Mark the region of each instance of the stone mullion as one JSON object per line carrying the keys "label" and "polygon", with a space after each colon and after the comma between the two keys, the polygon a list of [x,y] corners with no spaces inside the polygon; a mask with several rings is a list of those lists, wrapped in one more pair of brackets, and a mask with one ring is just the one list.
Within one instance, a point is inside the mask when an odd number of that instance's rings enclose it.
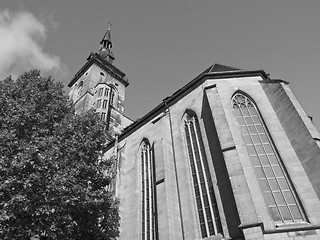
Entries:
{"label": "stone mullion", "polygon": [[152,205],[153,207],[152,200],[153,202],[152,193],[152,182],[151,165],[150,149],[149,145],[147,148],[146,155],[146,160],[148,163],[148,183],[149,192],[148,190],[149,202],[148,201],[149,209],[149,226],[150,228],[149,233],[150,239],[153,239],[152,232],[153,234],[153,217],[152,219],[153,214],[153,210]]}
{"label": "stone mullion", "polygon": [[[289,187],[290,192],[295,200],[296,200],[291,188],[290,183],[289,183],[284,171],[283,167],[281,163],[278,155],[272,143],[269,135],[265,127],[259,114],[257,109],[255,108],[258,117],[260,121],[260,125],[261,125],[268,140],[268,142],[273,151],[273,153],[276,159],[277,159],[277,163],[280,168],[283,175],[284,180],[285,180]],[[264,150],[266,156],[269,162],[271,170],[273,173],[275,180],[276,181],[279,188],[281,194],[285,202],[285,204],[290,214],[292,220],[294,221],[294,218],[286,198],[279,182],[278,177],[276,177],[276,175],[268,156],[268,154],[265,149],[264,145],[262,142],[262,140],[259,134],[258,135],[259,139]],[[284,221],[282,214],[279,207],[278,207],[280,215]],[[250,111],[249,113],[252,119],[252,117]],[[254,122],[253,123],[255,126]]]}
{"label": "stone mullion", "polygon": [[[254,148],[257,155],[257,157],[260,163],[261,169],[265,177],[266,181],[268,185],[272,196],[276,204],[276,208],[277,208],[280,215],[282,219],[282,216],[280,210],[273,192],[268,178],[262,164],[261,159],[257,150],[256,144],[254,142],[248,126],[245,120],[245,117],[242,110],[241,105],[239,102],[239,108],[244,122],[246,129],[247,127],[248,134],[252,142],[252,144]],[[262,142],[258,133],[258,130],[255,124],[254,123],[248,108],[248,101],[246,97],[244,106],[247,110],[251,119],[252,119],[253,125],[256,132],[258,138],[259,138],[261,146],[263,147],[262,144]],[[268,208],[270,208],[268,204]],[[263,191],[262,193],[264,194]],[[247,143],[246,145],[248,145]],[[259,179],[258,180],[259,182]]]}
{"label": "stone mullion", "polygon": [[[278,181],[276,177],[275,173],[269,160],[269,158],[264,146],[260,135],[258,132],[257,126],[254,122],[251,114],[249,110],[249,103],[254,107],[257,113],[258,119],[259,117],[261,127],[262,127],[267,138],[270,146],[271,146],[274,152],[273,153],[277,160],[279,165],[278,157],[275,153],[274,149],[270,141],[269,135],[268,135],[266,130],[264,124],[262,124],[262,120],[258,113],[258,111],[252,103],[247,97],[246,100],[246,105],[249,115],[252,120],[252,123],[256,131],[257,136],[259,139],[261,146],[263,149],[266,157],[267,157],[270,167],[271,170],[273,174],[273,176],[279,187],[280,192],[284,199],[287,206],[286,200],[283,194]],[[282,221],[285,221],[283,217],[276,199],[274,194],[274,190],[272,190],[270,181],[266,174],[266,172],[264,170],[262,163],[260,163],[261,165],[261,167],[265,175],[266,180],[269,186],[272,197],[273,197],[276,204],[276,206],[281,217]],[[261,162],[256,147],[254,142],[253,145],[256,150],[259,161]],[[290,210],[291,209],[288,209],[290,213],[291,217],[292,216]],[[244,119],[245,124],[247,127],[248,128],[247,124]],[[251,137],[251,135],[249,132],[249,136]]]}
{"label": "stone mullion", "polygon": [[[200,194],[200,198],[202,207],[202,211],[205,221],[204,221],[205,223],[207,236],[211,235],[209,233],[209,231],[207,221],[207,217],[205,213],[203,197],[202,197],[203,195],[200,180],[198,172],[199,174],[199,172],[197,164],[197,160],[195,154],[195,146],[193,145],[191,129],[190,124],[194,123],[192,121],[188,121],[188,125],[187,123],[190,139],[190,144],[192,151],[193,158],[194,160],[194,164],[196,171],[196,176],[198,184],[198,186]],[[201,223],[200,225],[200,230],[201,228]],[[199,212],[199,209],[198,210]],[[199,220],[200,222],[200,219]]]}
{"label": "stone mullion", "polygon": [[148,230],[147,221],[148,217],[147,214],[147,195],[148,193],[146,183],[147,185],[147,169],[146,158],[145,153],[146,149],[143,149],[143,155],[142,153],[143,158],[144,170],[144,207],[143,205],[144,211],[145,220],[144,225],[145,225],[144,229],[145,233],[144,232],[145,240],[149,239],[148,238],[147,231]]}
{"label": "stone mullion", "polygon": [[[207,177],[208,177],[206,173],[205,168],[203,161],[202,150],[201,152],[200,142],[196,127],[196,120],[197,119],[193,118],[193,126],[195,133],[196,141],[200,158],[201,168],[202,166],[202,171],[204,175],[204,180],[207,194],[207,198],[209,203],[209,205],[212,221],[214,228],[214,235],[216,235],[218,233],[216,224],[213,210],[212,205],[209,188]],[[210,231],[208,227],[209,235],[207,236],[210,236]],[[204,211],[205,213],[205,209],[204,207]],[[214,194],[213,192],[212,194]]]}
{"label": "stone mullion", "polygon": [[[291,217],[291,221],[295,221],[293,214],[289,206],[295,205],[299,210],[301,217],[303,220],[303,215],[301,210],[301,206],[297,203],[297,197],[294,192],[292,186],[289,181],[289,177],[285,171],[285,167],[282,163],[275,146],[272,141],[271,137],[255,104],[246,96],[240,95],[241,98],[245,100],[243,106],[247,108],[248,113],[252,121],[253,126],[255,130],[261,146],[263,150],[264,154],[268,160],[269,166],[272,173],[272,178],[274,178],[275,182],[279,188],[279,193],[282,197],[284,201],[284,204],[279,204],[276,199],[275,195],[275,191],[271,189],[270,177],[267,177],[266,173],[263,166],[261,162],[260,156],[257,150],[257,143],[254,143],[252,136],[249,131],[249,128],[245,120],[241,107],[242,103],[238,102],[240,101],[234,97],[233,99],[234,107],[237,106],[239,107],[245,125],[247,129],[261,166],[261,169],[265,176],[266,181],[269,186],[271,195],[274,199],[275,205],[278,211],[282,222],[286,222],[280,209],[280,207],[286,207]],[[276,163],[280,170],[282,175],[279,177],[277,177],[274,167],[276,165],[272,165],[269,158],[270,154],[266,150],[265,143],[264,145],[261,136],[258,132],[258,125],[262,126],[263,132],[268,141],[267,143],[271,147],[273,156],[276,158]],[[279,178],[283,178],[286,182],[289,188],[288,192],[291,194],[295,202],[294,204],[289,204],[284,194],[284,190],[281,187],[279,180]],[[256,114],[254,115],[249,111],[249,107],[255,108]],[[259,125],[253,121],[253,116],[257,116],[259,120]],[[270,209],[269,205],[266,206]]]}

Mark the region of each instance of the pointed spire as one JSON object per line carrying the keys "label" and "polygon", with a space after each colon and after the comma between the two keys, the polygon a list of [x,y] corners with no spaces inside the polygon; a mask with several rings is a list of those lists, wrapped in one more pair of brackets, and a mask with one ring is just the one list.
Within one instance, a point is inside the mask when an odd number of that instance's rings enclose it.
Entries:
{"label": "pointed spire", "polygon": [[111,50],[112,46],[111,35],[111,26],[112,26],[110,22],[108,22],[109,25],[107,30],[105,34],[100,42],[100,44],[99,55],[108,61],[108,62],[113,63],[114,59],[114,56]]}
{"label": "pointed spire", "polygon": [[100,42],[100,44],[104,47],[108,49],[111,49],[112,47],[111,35],[110,30],[111,30],[110,23],[107,31]]}

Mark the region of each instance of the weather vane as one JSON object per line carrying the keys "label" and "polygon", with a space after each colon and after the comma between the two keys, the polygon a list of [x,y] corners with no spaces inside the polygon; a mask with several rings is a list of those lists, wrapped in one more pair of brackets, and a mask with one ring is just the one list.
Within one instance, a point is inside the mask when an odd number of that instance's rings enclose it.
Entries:
{"label": "weather vane", "polygon": [[109,27],[108,25],[109,31],[112,26],[112,24],[108,21],[107,20]]}

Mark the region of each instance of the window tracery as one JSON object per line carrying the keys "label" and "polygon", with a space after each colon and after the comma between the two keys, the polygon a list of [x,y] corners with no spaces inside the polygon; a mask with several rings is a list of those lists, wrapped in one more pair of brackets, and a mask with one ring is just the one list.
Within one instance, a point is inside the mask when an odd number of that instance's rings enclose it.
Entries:
{"label": "window tracery", "polygon": [[222,228],[218,209],[216,199],[214,193],[212,181],[204,148],[198,120],[196,116],[193,112],[187,112],[184,117],[184,129],[187,147],[188,156],[190,164],[191,171],[193,183],[193,187],[195,196],[195,200],[197,208],[199,222],[200,226],[201,234],[203,238],[219,234],[220,232],[222,235]]}
{"label": "window tracery", "polygon": [[271,215],[272,219],[277,222],[295,222],[304,220],[302,209],[294,192],[293,187],[287,174],[284,166],[270,136],[262,118],[256,106],[252,100],[246,96],[240,93],[236,93],[232,99],[233,110],[242,136],[248,151],[249,156],[266,203]]}
{"label": "window tracery", "polygon": [[140,148],[140,152],[141,172],[142,190],[141,188],[142,196],[142,240],[151,240],[156,239],[155,228],[156,223],[155,214],[155,209],[154,182],[153,159],[151,146],[147,140],[142,142]]}

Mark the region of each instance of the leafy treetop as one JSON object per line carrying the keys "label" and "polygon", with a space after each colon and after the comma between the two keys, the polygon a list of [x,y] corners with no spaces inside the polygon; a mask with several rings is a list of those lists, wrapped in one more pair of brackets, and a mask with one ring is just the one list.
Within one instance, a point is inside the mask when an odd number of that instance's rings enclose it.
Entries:
{"label": "leafy treetop", "polygon": [[111,160],[101,160],[105,150],[106,136],[104,123],[100,122],[93,110],[81,115],[75,115],[73,104],[63,93],[63,87],[61,83],[57,83],[50,77],[42,77],[39,71],[34,70],[21,76],[15,82],[10,77],[0,82],[0,238],[5,240],[26,239],[46,239],[73,240],[92,239],[103,240],[114,239],[118,234],[119,220],[117,201],[105,189],[110,180],[103,172],[112,164]]}

